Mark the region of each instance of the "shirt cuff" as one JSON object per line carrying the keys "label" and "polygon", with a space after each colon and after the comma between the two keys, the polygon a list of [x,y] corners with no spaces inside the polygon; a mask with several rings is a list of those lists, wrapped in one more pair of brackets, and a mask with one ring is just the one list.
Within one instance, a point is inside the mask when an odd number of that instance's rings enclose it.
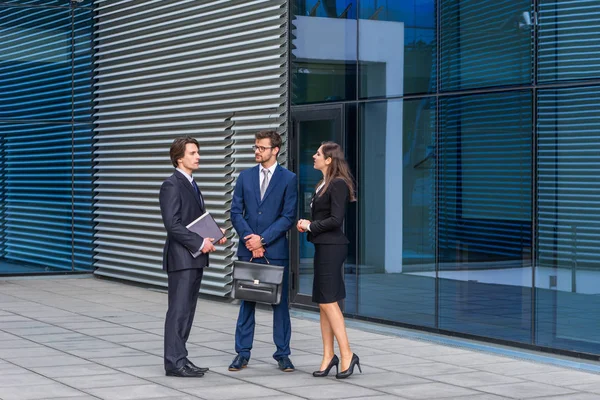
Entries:
{"label": "shirt cuff", "polygon": [[310,223],[307,227],[307,231],[312,232],[310,228],[311,224]]}
{"label": "shirt cuff", "polygon": [[206,238],[205,240],[204,238],[204,240],[198,251],[194,252],[196,253],[191,253],[191,254],[193,258],[197,258],[202,252],[202,250],[204,246]]}

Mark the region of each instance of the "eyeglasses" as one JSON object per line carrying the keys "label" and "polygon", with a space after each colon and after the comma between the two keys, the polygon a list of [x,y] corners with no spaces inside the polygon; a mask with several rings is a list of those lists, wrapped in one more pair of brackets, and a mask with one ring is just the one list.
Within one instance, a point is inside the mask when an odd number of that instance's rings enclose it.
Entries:
{"label": "eyeglasses", "polygon": [[252,147],[253,151],[259,150],[258,151],[261,153],[268,149],[273,149],[273,147],[269,147],[259,146],[253,145]]}

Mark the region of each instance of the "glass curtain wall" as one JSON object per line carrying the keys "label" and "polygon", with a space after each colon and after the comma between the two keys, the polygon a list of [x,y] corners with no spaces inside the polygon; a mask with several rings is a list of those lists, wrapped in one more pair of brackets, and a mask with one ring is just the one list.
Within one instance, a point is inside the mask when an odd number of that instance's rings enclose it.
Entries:
{"label": "glass curtain wall", "polygon": [[0,169],[2,173],[0,219],[2,227],[0,241],[0,274],[24,274],[29,273],[91,271],[93,248],[92,117],[92,43],[93,14],[90,0],[79,3],[61,0],[24,1],[0,1]]}
{"label": "glass curtain wall", "polygon": [[600,116],[597,105],[600,98],[600,34],[597,29],[598,1],[536,0],[292,0],[291,5],[291,44],[292,110],[317,110],[338,104],[356,109],[356,123],[345,127],[342,137],[357,180],[358,203],[348,211],[349,235],[356,248],[345,269],[348,292],[344,310],[351,315],[524,344],[596,355],[600,354],[598,299],[600,292],[600,191],[596,156],[600,153]]}

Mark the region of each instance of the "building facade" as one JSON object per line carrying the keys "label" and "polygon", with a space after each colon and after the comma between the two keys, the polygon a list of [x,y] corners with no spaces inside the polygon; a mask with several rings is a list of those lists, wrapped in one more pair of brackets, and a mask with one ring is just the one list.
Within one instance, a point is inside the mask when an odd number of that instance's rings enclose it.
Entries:
{"label": "building facade", "polygon": [[[197,175],[210,209],[221,223],[229,224],[228,208],[237,174],[252,165],[253,132],[272,127],[285,134],[285,147],[280,161],[299,175],[299,218],[308,217],[310,197],[319,178],[310,158],[323,140],[342,143],[357,182],[358,201],[349,207],[345,229],[352,243],[345,269],[347,293],[343,311],[355,317],[595,357],[600,356],[600,239],[600,186],[597,182],[600,148],[600,56],[599,5],[596,1],[534,0],[246,0],[119,2],[98,0],[80,1],[0,1],[0,122],[2,181],[2,271],[15,273],[24,270],[94,270],[97,275],[162,286],[167,282],[159,266],[164,236],[157,199],[159,185],[172,169],[166,152],[173,137],[189,133],[201,142],[201,169]],[[313,250],[304,235],[291,232],[294,302],[310,308]],[[236,237],[213,257],[201,291],[218,296],[228,296]]]}

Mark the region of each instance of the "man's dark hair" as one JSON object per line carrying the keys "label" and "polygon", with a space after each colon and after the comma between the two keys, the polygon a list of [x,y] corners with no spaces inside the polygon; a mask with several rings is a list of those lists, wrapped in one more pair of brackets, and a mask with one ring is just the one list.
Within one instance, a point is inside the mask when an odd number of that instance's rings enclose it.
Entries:
{"label": "man's dark hair", "polygon": [[199,145],[197,140],[189,136],[179,137],[174,140],[170,148],[170,157],[173,165],[176,169],[178,166],[177,160],[183,158],[185,154],[186,145],[192,143],[190,144],[195,144],[199,150]]}
{"label": "man's dark hair", "polygon": [[272,148],[276,147],[280,149],[281,149],[282,143],[281,135],[274,130],[262,130],[264,131],[260,131],[255,134],[255,139],[258,140],[269,138],[271,145]]}

